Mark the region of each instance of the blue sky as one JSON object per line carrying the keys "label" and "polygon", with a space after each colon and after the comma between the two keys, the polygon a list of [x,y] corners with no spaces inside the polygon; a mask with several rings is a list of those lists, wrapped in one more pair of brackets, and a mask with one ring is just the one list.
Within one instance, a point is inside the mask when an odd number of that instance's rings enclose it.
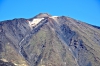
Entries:
{"label": "blue sky", "polygon": [[100,0],[0,0],[0,21],[12,19],[17,18],[29,18],[33,17],[38,14],[41,13],[48,13],[55,16],[63,16],[61,15],[68,16],[74,18],[78,20],[80,20],[84,22],[88,22],[87,23],[95,25],[100,26]]}

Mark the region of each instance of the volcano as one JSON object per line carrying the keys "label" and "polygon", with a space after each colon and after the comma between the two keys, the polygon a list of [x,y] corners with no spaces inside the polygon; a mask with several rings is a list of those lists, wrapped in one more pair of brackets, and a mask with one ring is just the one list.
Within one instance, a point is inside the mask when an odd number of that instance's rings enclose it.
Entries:
{"label": "volcano", "polygon": [[10,20],[1,21],[0,24],[0,64],[2,64],[5,66],[100,66],[100,28],[99,26],[91,25],[81,21],[65,16],[54,16],[50,15],[47,13],[41,13],[29,19],[22,18]]}

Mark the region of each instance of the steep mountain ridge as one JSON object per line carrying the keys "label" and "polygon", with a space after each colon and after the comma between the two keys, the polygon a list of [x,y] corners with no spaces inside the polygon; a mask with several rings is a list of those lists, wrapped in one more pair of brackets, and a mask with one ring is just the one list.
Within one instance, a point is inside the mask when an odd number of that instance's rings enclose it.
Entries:
{"label": "steep mountain ridge", "polygon": [[17,66],[99,66],[100,62],[100,50],[99,52],[100,44],[100,31],[99,27],[98,27],[81,22],[77,20],[73,19],[69,17],[61,16],[52,16],[46,13],[42,13],[30,19],[23,19],[25,18],[11,20],[0,22],[0,59],[5,59],[9,62],[11,62]]}

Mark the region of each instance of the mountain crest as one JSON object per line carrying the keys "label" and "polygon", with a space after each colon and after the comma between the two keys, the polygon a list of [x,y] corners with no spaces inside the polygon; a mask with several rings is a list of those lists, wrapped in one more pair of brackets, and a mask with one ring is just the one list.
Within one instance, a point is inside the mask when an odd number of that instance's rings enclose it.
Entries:
{"label": "mountain crest", "polygon": [[35,16],[35,18],[39,18],[50,17],[51,15],[47,13],[39,13],[39,14]]}

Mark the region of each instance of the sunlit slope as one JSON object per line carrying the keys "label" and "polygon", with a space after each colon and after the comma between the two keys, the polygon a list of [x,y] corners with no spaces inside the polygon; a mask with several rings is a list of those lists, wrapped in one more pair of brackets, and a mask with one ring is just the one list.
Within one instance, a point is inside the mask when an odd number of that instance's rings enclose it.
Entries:
{"label": "sunlit slope", "polygon": [[30,19],[24,19],[24,18],[9,20],[0,22],[0,62],[1,60],[0,64],[3,63],[9,63],[13,66],[15,65],[16,66],[100,66],[100,27],[88,24],[74,19],[69,17],[61,16],[52,16],[46,13],[42,13]]}

